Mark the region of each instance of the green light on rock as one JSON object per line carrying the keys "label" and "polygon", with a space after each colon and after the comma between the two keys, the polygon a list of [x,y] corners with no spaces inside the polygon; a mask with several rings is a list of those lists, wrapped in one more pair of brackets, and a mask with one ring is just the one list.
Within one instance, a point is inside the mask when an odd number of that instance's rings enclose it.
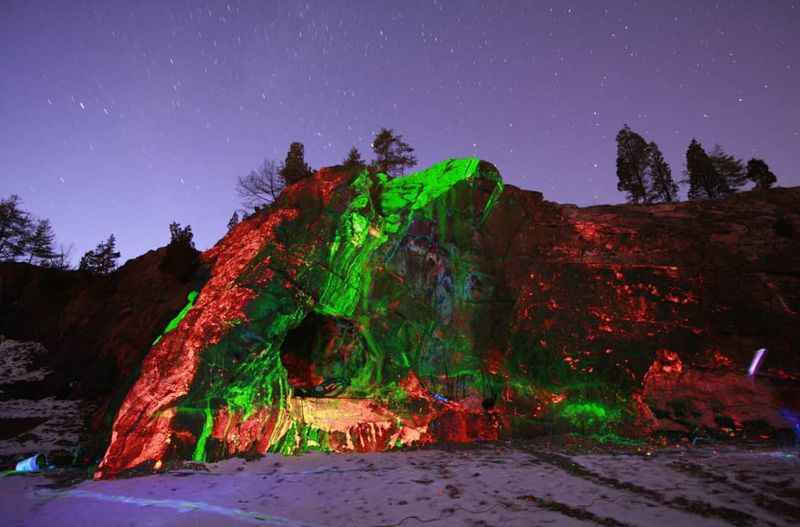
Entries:
{"label": "green light on rock", "polygon": [[193,461],[206,462],[206,446],[207,440],[211,433],[213,428],[213,414],[209,408],[205,408],[204,413],[205,420],[203,428],[194,450],[193,457]]}
{"label": "green light on rock", "polygon": [[[269,451],[290,454],[310,450],[329,451],[328,432],[313,427],[291,410],[290,399],[294,393],[281,358],[288,332],[299,326],[311,313],[341,321],[358,336],[348,342],[346,356],[332,355],[340,366],[319,362],[314,366],[342,378],[348,397],[385,398],[392,407],[401,408],[406,394],[395,382],[412,369],[430,379],[438,378],[442,365],[435,361],[422,363],[421,355],[428,353],[459,355],[458,364],[444,365],[444,373],[467,370],[465,380],[479,379],[480,362],[464,329],[453,325],[434,335],[442,320],[450,320],[455,301],[465,309],[474,309],[464,293],[466,281],[477,275],[476,260],[461,244],[470,244],[474,233],[496,204],[503,187],[499,174],[477,158],[448,160],[406,177],[391,179],[384,174],[360,173],[350,182],[346,201],[335,201],[322,213],[328,233],[309,228],[300,220],[283,223],[277,243],[265,244],[237,282],[255,293],[242,319],[231,325],[226,336],[203,351],[202,374],[184,403],[186,407],[204,408],[205,421],[194,448],[194,460],[207,460],[207,447],[217,408],[225,405],[229,414],[240,414],[243,421],[263,407],[280,410],[276,427],[287,431],[269,446]],[[407,233],[416,222],[432,224],[450,263],[446,283],[438,286],[440,303],[433,305],[422,297],[413,304],[418,309],[403,321],[390,305],[402,295],[416,295],[413,283],[399,288],[386,280],[399,274],[392,270],[400,262],[391,259],[403,244],[414,238]],[[174,329],[191,307],[190,303],[168,327]],[[285,250],[294,247],[319,247],[315,253]],[[267,274],[275,277],[265,282],[259,277]],[[320,235],[328,241],[319,245]],[[477,201],[477,193],[487,194]]]}
{"label": "green light on rock", "polygon": [[177,328],[177,327],[187,314],[191,310],[198,295],[198,291],[191,291],[187,296],[187,303],[177,315],[170,321],[162,332],[162,334],[157,337],[152,344],[154,346],[160,341],[163,336]]}
{"label": "green light on rock", "polygon": [[621,417],[621,411],[616,408],[611,408],[603,404],[595,402],[575,402],[573,403],[565,403],[560,410],[560,415],[570,423],[575,428],[583,432],[600,433],[606,431],[610,427],[620,421]]}

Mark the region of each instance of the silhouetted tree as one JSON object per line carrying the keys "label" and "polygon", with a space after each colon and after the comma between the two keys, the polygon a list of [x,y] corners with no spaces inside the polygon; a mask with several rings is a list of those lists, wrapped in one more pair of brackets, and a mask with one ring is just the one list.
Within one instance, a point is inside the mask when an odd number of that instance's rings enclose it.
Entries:
{"label": "silhouetted tree", "polygon": [[357,148],[354,145],[350,150],[346,159],[344,160],[343,165],[346,168],[350,170],[357,170],[365,168],[366,164]]}
{"label": "silhouetted tree", "polygon": [[673,202],[678,200],[678,187],[672,177],[670,165],[665,160],[655,141],[648,144],[650,185],[647,191],[646,201],[651,203],[658,202]]}
{"label": "silhouetted tree", "polygon": [[239,224],[240,220],[239,218],[238,211],[234,211],[234,212],[229,221],[227,225],[228,232],[230,232],[235,226]]}
{"label": "silhouetted tree", "polygon": [[405,169],[415,166],[417,161],[413,154],[414,149],[405,142],[401,134],[395,134],[392,129],[382,128],[376,135],[371,145],[376,157],[372,167],[376,170],[395,176],[402,175]]}
{"label": "silhouetted tree", "polygon": [[[93,273],[97,273],[98,261],[98,256],[96,250],[89,250],[82,256],[78,266],[79,270],[88,272]],[[98,244],[97,251],[101,247]]]}
{"label": "silhouetted tree", "polygon": [[290,146],[283,166],[279,172],[286,184],[292,184],[305,178],[311,176],[314,172],[304,160],[304,145],[299,142],[293,142]]}
{"label": "silhouetted tree", "polygon": [[735,192],[735,190],[741,187],[746,183],[745,172],[743,161],[725,153],[720,145],[716,145],[708,157],[709,157],[721,181],[725,183],[724,187],[726,187],[725,193],[729,194]]}
{"label": "silhouetted tree", "polygon": [[170,235],[170,245],[184,245],[187,247],[194,248],[193,238],[193,234],[190,224],[183,227],[177,222],[173,222],[169,225]]}
{"label": "silhouetted tree", "polygon": [[159,265],[159,269],[172,275],[180,280],[185,282],[191,278],[193,272],[196,268],[198,253],[195,248],[193,238],[193,234],[190,224],[183,227],[177,222],[173,222],[169,224],[170,236],[170,241]]}
{"label": "silhouetted tree", "polygon": [[80,270],[89,272],[93,274],[107,274],[113,271],[116,267],[116,262],[120,255],[116,250],[116,244],[114,235],[112,233],[107,240],[98,244],[96,248],[85,253],[81,259],[79,266]]}
{"label": "silhouetted tree", "polygon": [[242,200],[243,205],[247,208],[255,210],[274,201],[279,196],[285,185],[284,177],[281,175],[283,168],[274,161],[270,160],[265,160],[257,170],[251,171],[246,177],[239,177],[236,188],[239,196]]}
{"label": "silhouetted tree", "polygon": [[15,260],[27,253],[29,242],[33,233],[33,223],[29,214],[21,208],[21,199],[16,195],[12,195],[8,198],[0,200],[0,260]]}
{"label": "silhouetted tree", "polygon": [[701,145],[697,140],[693,138],[687,150],[686,157],[686,162],[687,180],[690,186],[688,193],[689,200],[710,199],[716,199],[732,193],[727,183],[717,172],[714,164]]}
{"label": "silhouetted tree", "polygon": [[628,193],[627,201],[634,203],[646,203],[648,199],[648,190],[649,184],[647,180],[650,155],[647,143],[642,136],[632,131],[627,124],[616,135],[617,149],[617,157],[616,161],[618,182],[617,187],[619,191]]}
{"label": "silhouetted tree", "polygon": [[34,230],[29,240],[29,264],[36,258],[41,266],[56,256],[56,254],[53,246],[55,237],[52,227],[49,220],[45,219],[38,221]]}
{"label": "silhouetted tree", "polygon": [[771,172],[766,162],[761,159],[753,158],[747,162],[746,178],[754,183],[756,189],[765,189],[769,188],[777,182],[775,174]]}
{"label": "silhouetted tree", "polygon": [[55,235],[48,219],[37,220],[26,211],[21,208],[21,200],[17,195],[13,195],[8,198],[0,200],[0,260],[14,260],[26,256],[28,263],[34,263],[38,265],[52,267],[52,260],[58,256],[54,248]]}
{"label": "silhouetted tree", "polygon": [[71,255],[74,248],[74,244],[70,244],[66,249],[62,244],[59,249],[50,260],[45,263],[46,267],[62,270],[67,270],[71,268]]}

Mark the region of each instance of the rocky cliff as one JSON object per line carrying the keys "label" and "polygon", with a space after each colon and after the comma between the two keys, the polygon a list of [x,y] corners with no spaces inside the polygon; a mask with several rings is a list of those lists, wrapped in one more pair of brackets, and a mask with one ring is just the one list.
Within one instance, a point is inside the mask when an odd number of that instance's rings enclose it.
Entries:
{"label": "rocky cliff", "polygon": [[[138,378],[118,411],[109,446],[96,477],[107,477],[137,466],[157,469],[173,458],[211,459],[268,452],[379,450],[449,440],[491,439],[542,426],[591,434],[602,440],[619,436],[636,437],[657,429],[696,436],[724,434],[766,438],[793,425],[798,407],[795,372],[800,371],[800,359],[791,344],[799,337],[800,281],[800,188],[741,193],[725,201],[581,208],[544,201],[541,194],[506,186],[491,163],[460,158],[400,179],[330,168],[287,188],[276,203],[240,224],[203,256],[209,270],[208,280],[147,353]],[[763,347],[769,351],[758,375],[746,375],[754,352]]]}
{"label": "rocky cliff", "polygon": [[[4,408],[21,405],[32,409],[46,400],[61,401],[69,405],[79,404],[87,422],[72,423],[69,427],[84,431],[84,451],[87,461],[105,449],[112,421],[118,407],[136,377],[142,360],[154,339],[185,302],[187,294],[203,280],[197,250],[174,245],[149,252],[128,262],[109,276],[95,276],[82,272],[41,268],[24,263],[0,262],[0,335],[21,341],[35,341],[45,346],[40,350],[15,359],[24,362],[24,368],[12,368],[0,374],[0,421],[7,430],[16,429],[24,435],[28,430],[19,419],[7,418]],[[8,347],[3,365],[15,360],[11,355],[12,347]],[[51,417],[44,411],[37,419],[46,421]],[[26,376],[25,371],[41,373]]]}
{"label": "rocky cliff", "polygon": [[[37,352],[29,368],[48,373],[4,380],[0,400],[80,399],[97,408],[84,425],[87,459],[106,451],[97,477],[107,477],[135,467],[159,468],[176,459],[206,460],[268,452],[379,450],[444,441],[472,441],[525,433],[578,432],[603,441],[635,440],[656,432],[690,438],[769,439],[798,426],[800,357],[792,345],[800,335],[800,188],[744,192],[725,200],[647,206],[625,205],[582,208],[545,201],[541,194],[504,185],[494,166],[476,159],[451,160],[404,178],[352,173],[335,166],[287,188],[276,203],[244,221],[199,259],[195,252],[165,247],[132,260],[108,278],[37,268],[23,264],[0,264],[0,335],[43,343],[48,352]],[[747,375],[755,350],[768,350],[756,375]],[[12,427],[33,426],[43,419],[33,416]]]}

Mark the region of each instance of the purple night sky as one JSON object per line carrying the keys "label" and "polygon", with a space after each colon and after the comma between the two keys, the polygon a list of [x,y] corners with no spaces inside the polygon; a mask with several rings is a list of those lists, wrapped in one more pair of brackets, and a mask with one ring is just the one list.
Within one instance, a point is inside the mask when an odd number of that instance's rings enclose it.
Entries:
{"label": "purple night sky", "polygon": [[624,201],[616,187],[614,135],[624,123],[660,145],[677,181],[682,178],[686,148],[694,135],[709,151],[716,142],[739,158],[764,157],[783,186],[800,185],[800,173],[795,169],[800,149],[800,2],[596,1],[577,2],[427,1],[218,2],[2,1],[0,13],[0,198],[19,193],[25,208],[37,216],[50,218],[61,244],[74,243],[73,262],[113,231],[125,260],[168,242],[170,221],[192,224],[198,249],[208,248],[224,234],[229,217],[239,205],[234,183],[266,158],[282,160],[291,141],[303,141],[312,168],[339,163],[353,144],[370,160],[369,140],[382,125],[396,129],[416,149],[420,169],[449,157],[475,155],[495,163],[507,183],[544,192],[545,199],[587,205]]}

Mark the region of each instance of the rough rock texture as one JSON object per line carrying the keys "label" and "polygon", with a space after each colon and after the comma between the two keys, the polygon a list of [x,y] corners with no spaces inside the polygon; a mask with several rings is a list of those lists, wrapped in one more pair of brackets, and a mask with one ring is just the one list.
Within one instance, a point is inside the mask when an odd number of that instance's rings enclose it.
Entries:
{"label": "rough rock texture", "polygon": [[85,413],[91,409],[79,400],[71,399],[61,399],[51,394],[46,396],[29,389],[29,397],[19,397],[20,387],[29,383],[37,386],[52,373],[44,368],[36,368],[35,363],[48,352],[41,344],[34,342],[19,342],[9,339],[0,339],[0,466],[7,466],[22,457],[36,453],[43,453],[51,457],[56,452],[63,452],[77,448],[83,427]]}
{"label": "rough rock texture", "polygon": [[[800,359],[790,345],[800,337],[800,215],[800,188],[743,193],[724,201],[641,206],[577,207],[546,202],[541,194],[503,185],[493,165],[474,159],[451,160],[404,178],[350,173],[335,166],[287,188],[276,203],[239,225],[204,256],[211,276],[177,326],[154,345],[117,416],[109,447],[96,477],[106,477],[139,466],[157,469],[172,458],[216,459],[232,455],[305,450],[378,450],[445,440],[489,439],[546,423],[604,437],[621,432],[630,435],[677,428],[694,433],[751,433],[768,437],[776,427],[789,428],[798,409],[795,372],[800,371]],[[754,350],[769,348],[761,376],[743,379]],[[746,381],[753,390],[744,408],[740,391]]]}
{"label": "rough rock texture", "polygon": [[[108,432],[115,411],[137,374],[142,361],[153,340],[186,301],[187,293],[201,283],[197,251],[179,246],[170,246],[149,252],[128,262],[109,276],[92,276],[82,272],[41,268],[23,263],[0,263],[0,334],[17,340],[40,342],[48,351],[32,355],[25,371],[43,371],[47,374],[32,377],[22,372],[15,379],[5,375],[0,399],[85,401],[98,410],[84,428],[100,448],[105,448],[103,432]],[[86,455],[92,455],[90,444]]]}
{"label": "rough rock texture", "polygon": [[[486,228],[494,230],[492,254],[500,254],[497,273],[514,294],[509,318],[514,321],[507,341],[512,349],[527,353],[532,370],[554,362],[621,386],[628,386],[639,415],[639,427],[706,433],[737,431],[759,436],[774,426],[789,426],[800,405],[796,373],[800,370],[800,357],[795,347],[799,334],[800,278],[800,188],[744,192],[722,201],[707,201],[649,206],[628,205],[581,208],[546,203],[534,194],[508,188]],[[756,349],[769,349],[758,380],[743,378]],[[551,377],[555,369],[546,365],[543,373]],[[789,424],[779,413],[782,408],[790,417]]]}

